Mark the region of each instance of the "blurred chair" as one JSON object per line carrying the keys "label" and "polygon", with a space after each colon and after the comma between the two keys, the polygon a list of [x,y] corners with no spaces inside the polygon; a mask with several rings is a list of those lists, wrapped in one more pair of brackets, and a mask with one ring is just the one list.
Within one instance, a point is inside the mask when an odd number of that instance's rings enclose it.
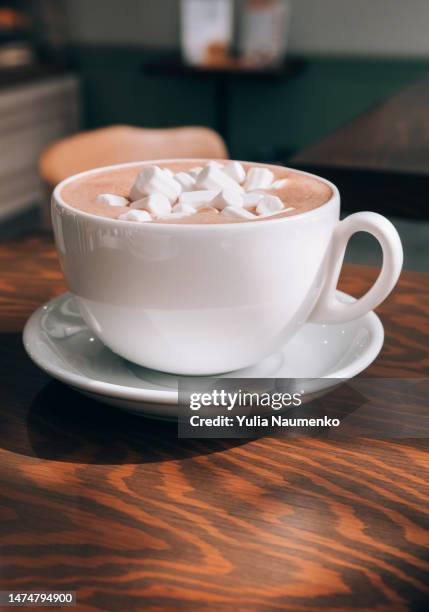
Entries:
{"label": "blurred chair", "polygon": [[209,158],[225,159],[229,156],[225,143],[219,134],[207,127],[183,127],[163,129],[150,129],[121,125],[108,127],[80,133],[64,139],[54,144],[44,151],[39,162],[39,172],[48,189],[52,190],[57,183],[71,175],[97,167],[128,162],[167,158]]}

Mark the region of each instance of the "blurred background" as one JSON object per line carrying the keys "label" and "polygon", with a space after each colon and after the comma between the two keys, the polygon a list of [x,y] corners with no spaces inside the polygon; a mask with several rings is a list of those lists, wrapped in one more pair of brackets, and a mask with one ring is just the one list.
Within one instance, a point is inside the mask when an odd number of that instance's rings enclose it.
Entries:
{"label": "blurred background", "polygon": [[[429,179],[429,2],[417,0],[219,0],[0,0],[0,240],[48,226],[48,200],[53,184],[71,172],[105,163],[111,153],[113,162],[137,158],[151,159],[151,142],[147,130],[196,125],[207,126],[221,135],[231,158],[280,163],[314,171],[334,180],[343,192],[343,211],[376,210],[394,220],[404,241],[407,269],[429,270],[429,232],[428,193]],[[370,238],[354,237],[347,256],[352,261],[375,264],[379,259],[378,247]],[[132,132],[111,126],[132,126],[146,130]],[[169,133],[165,132],[165,157],[169,157]],[[134,143],[141,137],[141,151]],[[104,151],[99,162],[95,153]]]}

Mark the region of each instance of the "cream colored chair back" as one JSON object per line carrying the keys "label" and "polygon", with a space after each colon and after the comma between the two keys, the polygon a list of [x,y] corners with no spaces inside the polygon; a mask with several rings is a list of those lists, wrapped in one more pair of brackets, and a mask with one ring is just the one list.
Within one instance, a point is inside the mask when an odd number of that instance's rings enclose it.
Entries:
{"label": "cream colored chair back", "polygon": [[201,127],[182,127],[162,129],[150,129],[118,125],[80,133],[64,139],[52,145],[42,154],[39,165],[40,174],[48,189],[52,190],[57,183],[71,175],[97,167],[142,160],[176,158],[203,158],[226,159],[228,155],[225,143],[219,134],[209,128]]}

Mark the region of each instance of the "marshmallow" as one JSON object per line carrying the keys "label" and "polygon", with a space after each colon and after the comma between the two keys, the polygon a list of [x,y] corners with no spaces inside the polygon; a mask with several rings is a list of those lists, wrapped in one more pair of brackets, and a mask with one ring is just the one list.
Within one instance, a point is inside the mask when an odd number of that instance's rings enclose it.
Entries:
{"label": "marshmallow", "polygon": [[179,197],[179,204],[186,204],[191,206],[195,209],[197,209],[212,203],[212,200],[217,196],[218,192],[217,190],[197,190],[190,192],[183,192]]}
{"label": "marshmallow", "polygon": [[188,172],[190,175],[196,179],[199,174],[203,169],[203,167],[199,166],[197,167],[195,167]]}
{"label": "marshmallow", "polygon": [[185,172],[180,172],[175,175],[175,179],[181,186],[183,191],[190,191],[192,190],[194,186],[196,181],[194,177],[191,175]]}
{"label": "marshmallow", "polygon": [[196,214],[196,209],[192,206],[189,204],[182,202],[180,202],[172,207],[172,214],[177,214],[175,213],[186,215]]}
{"label": "marshmallow", "polygon": [[140,210],[131,210],[119,216],[120,220],[140,222],[140,223],[152,221],[151,215],[148,212]]}
{"label": "marshmallow", "polygon": [[238,162],[234,161],[229,163],[223,167],[223,172],[227,174],[231,178],[239,184],[243,183],[246,177],[246,173],[243,166]]}
{"label": "marshmallow", "polygon": [[227,188],[242,191],[242,188],[222,170],[213,166],[206,166],[197,177],[195,189],[207,189],[220,191]]}
{"label": "marshmallow", "polygon": [[218,210],[223,210],[224,208],[232,206],[241,207],[243,206],[243,197],[240,193],[235,190],[225,189],[219,193],[213,200],[211,204]]}
{"label": "marshmallow", "polygon": [[272,183],[271,188],[274,189],[281,189],[285,187],[288,181],[289,180],[285,178],[283,179],[279,179]]}
{"label": "marshmallow", "polygon": [[174,203],[177,199],[182,189],[180,184],[173,178],[169,177],[165,171],[156,166],[146,166],[138,175],[131,190],[131,196],[132,200],[139,200],[152,194],[161,194],[167,197],[170,202]]}
{"label": "marshmallow", "polygon": [[249,191],[260,189],[264,189],[268,188],[271,184],[274,176],[272,172],[266,168],[253,167],[248,171],[244,185],[244,188]]}
{"label": "marshmallow", "polygon": [[216,168],[221,169],[224,167],[223,164],[222,164],[216,160],[210,160],[206,165],[206,166],[210,166]]}
{"label": "marshmallow", "polygon": [[256,211],[258,215],[265,216],[275,214],[284,209],[281,199],[276,196],[268,195],[264,195],[263,197],[256,207]]}
{"label": "marshmallow", "polygon": [[232,206],[224,208],[221,214],[230,217],[242,219],[256,219],[257,217],[246,209],[237,207],[230,207]]}
{"label": "marshmallow", "polygon": [[123,207],[128,206],[129,202],[127,198],[118,195],[112,194],[108,194],[99,194],[96,199],[97,203],[106,204],[113,207]]}
{"label": "marshmallow", "polygon": [[144,210],[148,211],[151,215],[157,218],[170,214],[171,210],[171,205],[167,197],[160,193],[154,193],[144,198],[131,203],[131,209],[137,209]]}
{"label": "marshmallow", "polygon": [[243,206],[245,209],[256,208],[256,207],[265,194],[258,192],[254,191],[256,192],[245,193],[243,197]]}
{"label": "marshmallow", "polygon": [[174,178],[174,174],[172,170],[168,168],[163,168],[163,172],[170,178]]}

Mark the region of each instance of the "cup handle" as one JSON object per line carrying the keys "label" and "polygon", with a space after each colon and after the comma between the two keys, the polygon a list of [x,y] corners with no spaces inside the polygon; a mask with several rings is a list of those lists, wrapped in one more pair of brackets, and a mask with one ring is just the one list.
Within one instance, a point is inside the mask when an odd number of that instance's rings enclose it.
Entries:
{"label": "cup handle", "polygon": [[[391,222],[381,215],[373,212],[360,212],[351,215],[339,222],[333,233],[331,249],[328,257],[327,276],[318,301],[308,320],[309,322],[330,324],[335,323],[344,323],[359,318],[378,306],[389,294],[397,282],[402,268],[403,258],[403,251],[399,234]],[[352,303],[344,303],[337,300],[335,292],[340,274],[347,244],[352,235],[360,231],[369,232],[379,241],[383,255],[383,264],[379,275],[376,281],[366,294]]]}

